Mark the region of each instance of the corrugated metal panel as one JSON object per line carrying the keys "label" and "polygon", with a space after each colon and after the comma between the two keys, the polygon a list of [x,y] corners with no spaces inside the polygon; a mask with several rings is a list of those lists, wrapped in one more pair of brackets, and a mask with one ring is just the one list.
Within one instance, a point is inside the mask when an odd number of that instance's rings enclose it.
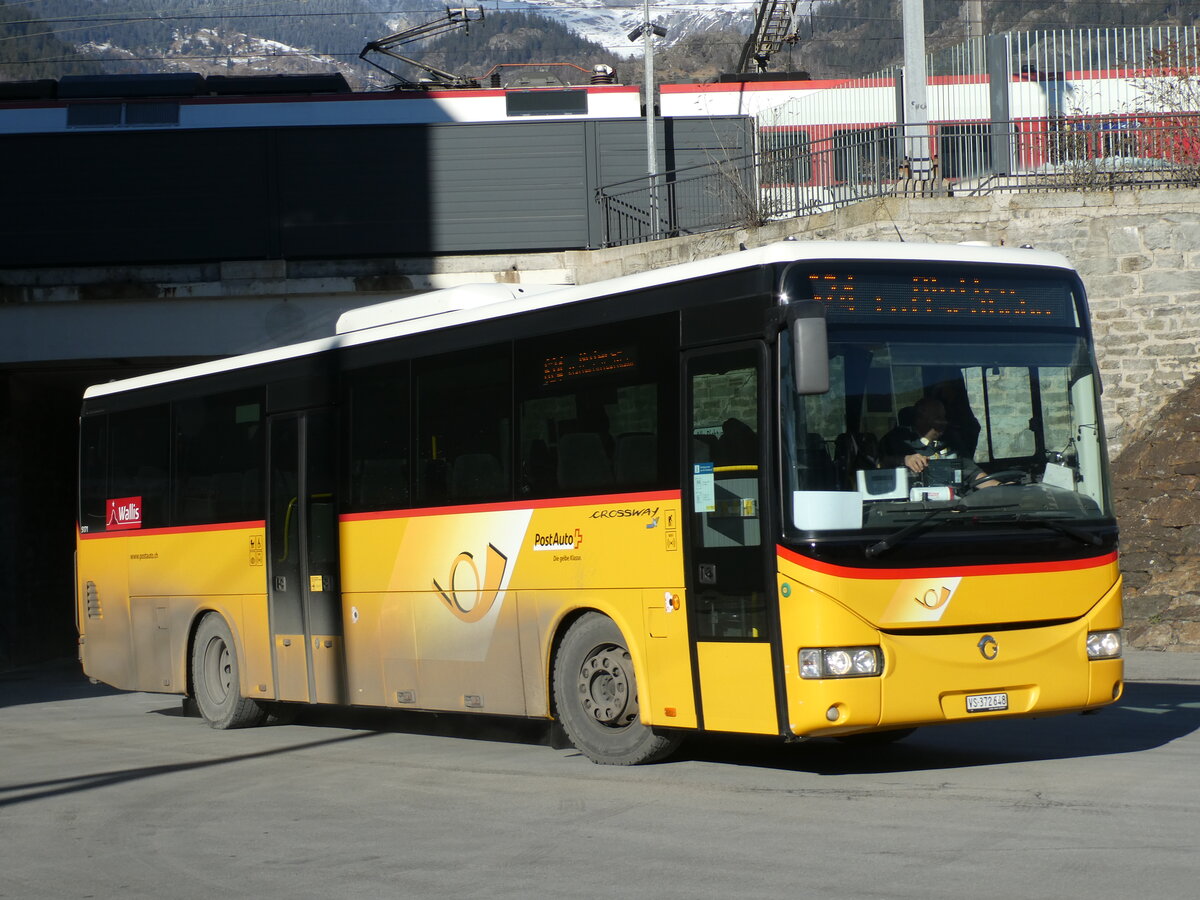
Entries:
{"label": "corrugated metal panel", "polygon": [[[0,159],[6,171],[30,173],[6,186],[4,221],[0,221],[0,266],[12,267],[250,259],[348,258],[428,255],[437,253],[582,248],[602,243],[595,193],[599,186],[646,174],[645,127],[641,119],[545,122],[277,128],[10,136],[0,140]],[[712,162],[715,154],[749,149],[749,119],[702,119],[659,122],[660,170]]]}
{"label": "corrugated metal panel", "polygon": [[[669,172],[741,157],[753,151],[753,120],[748,117],[673,117],[656,122],[659,172]],[[593,169],[597,179],[592,189],[627,181],[646,176],[647,163],[646,131],[644,120],[595,122],[594,153],[598,160]],[[605,242],[600,204],[592,203],[588,247],[599,247]]]}
{"label": "corrugated metal panel", "polygon": [[182,133],[149,132],[110,134],[12,135],[0,140],[0,169],[6,173],[0,232],[0,267],[185,261],[194,259],[263,258],[271,256],[270,221],[275,204],[263,175],[267,162],[266,141],[261,131],[242,131],[228,134]]}
{"label": "corrugated metal panel", "polygon": [[428,226],[432,204],[429,174],[429,130],[419,126],[279,129],[275,131],[280,203],[279,222],[281,237],[280,255],[284,258],[343,257],[431,253],[433,249]]}
{"label": "corrugated metal panel", "polygon": [[586,122],[559,122],[491,125],[437,126],[431,129],[430,156],[431,193],[438,199],[430,213],[434,247],[440,252],[473,251],[482,246],[500,246],[504,249],[553,249],[585,246],[587,239],[588,176],[584,148]]}

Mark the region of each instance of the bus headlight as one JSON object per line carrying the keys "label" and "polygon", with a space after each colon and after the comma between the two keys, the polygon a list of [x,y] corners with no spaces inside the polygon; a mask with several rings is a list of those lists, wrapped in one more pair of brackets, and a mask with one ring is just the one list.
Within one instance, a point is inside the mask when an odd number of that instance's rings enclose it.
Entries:
{"label": "bus headlight", "polygon": [[1122,636],[1120,631],[1100,631],[1096,632],[1089,632],[1087,636],[1087,654],[1089,659],[1108,659],[1117,658],[1122,655]]}
{"label": "bus headlight", "polygon": [[880,674],[882,667],[882,655],[879,647],[842,647],[840,648],[804,648],[799,651],[799,669],[801,678],[808,679],[857,677],[875,676]]}

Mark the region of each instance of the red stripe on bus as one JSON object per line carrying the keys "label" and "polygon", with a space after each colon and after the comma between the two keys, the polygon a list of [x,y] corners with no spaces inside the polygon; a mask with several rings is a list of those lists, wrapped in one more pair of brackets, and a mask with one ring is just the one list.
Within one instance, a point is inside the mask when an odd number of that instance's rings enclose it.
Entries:
{"label": "red stripe on bus", "polygon": [[600,506],[624,503],[662,502],[681,499],[681,493],[678,489],[665,491],[590,496],[523,501],[514,501],[441,507],[417,508],[346,514],[339,516],[339,521],[364,521],[386,519],[411,518],[489,512],[585,506]]}
{"label": "red stripe on bus", "polygon": [[140,536],[157,536],[173,534],[189,534],[222,531],[249,530],[265,528],[265,520],[255,521],[155,528],[118,529],[110,531],[105,531],[78,533],[79,538],[84,540],[100,538],[133,537]]}
{"label": "red stripe on bus", "polygon": [[1118,555],[1115,551],[1101,556],[1083,559],[1033,563],[1020,563],[985,565],[916,568],[870,569],[835,565],[811,559],[782,546],[777,546],[778,556],[801,567],[826,575],[867,580],[887,580],[938,577],[949,572],[964,576],[989,575],[1029,574],[1076,571],[1112,564],[1117,561]]}

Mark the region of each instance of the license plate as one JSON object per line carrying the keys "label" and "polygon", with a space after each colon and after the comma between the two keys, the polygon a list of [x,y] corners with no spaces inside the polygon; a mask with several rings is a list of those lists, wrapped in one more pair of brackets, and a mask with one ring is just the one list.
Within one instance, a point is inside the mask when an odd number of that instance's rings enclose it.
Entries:
{"label": "license plate", "polygon": [[971,695],[966,696],[966,712],[1004,711],[1008,709],[1008,694],[1002,693]]}

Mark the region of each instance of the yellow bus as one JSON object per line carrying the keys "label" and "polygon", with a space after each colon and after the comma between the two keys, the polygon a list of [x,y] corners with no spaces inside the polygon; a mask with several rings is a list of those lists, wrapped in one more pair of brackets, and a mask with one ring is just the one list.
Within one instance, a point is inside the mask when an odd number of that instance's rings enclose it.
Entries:
{"label": "yellow bus", "polygon": [[1120,578],[1097,374],[1083,285],[1064,258],[1044,251],[952,245],[785,242],[590,285],[548,289],[460,288],[347,312],[330,338],[88,388],[82,403],[77,568],[80,655],[86,674],[119,688],[190,695],[213,728],[254,725],[291,704],[339,704],[557,719],[576,748],[596,763],[631,764],[659,760],[695,731],[886,742],[930,723],[1094,710],[1122,694]]}

